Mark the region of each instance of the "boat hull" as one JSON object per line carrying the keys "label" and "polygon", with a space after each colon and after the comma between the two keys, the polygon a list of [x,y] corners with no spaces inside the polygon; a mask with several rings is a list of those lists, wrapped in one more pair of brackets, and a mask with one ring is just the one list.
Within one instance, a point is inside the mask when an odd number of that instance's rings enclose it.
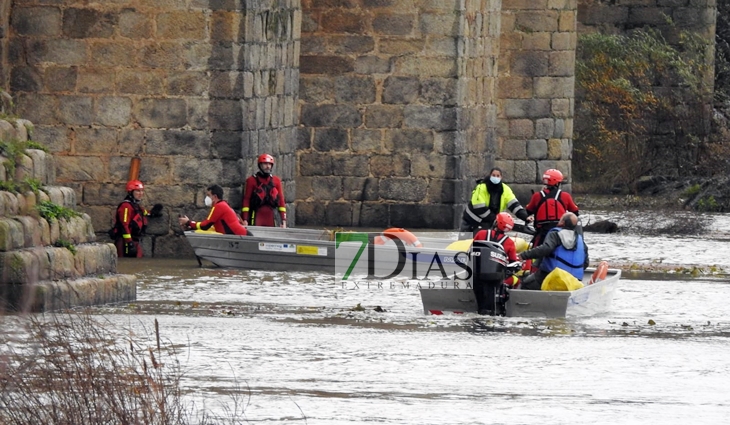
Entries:
{"label": "boat hull", "polygon": [[[561,318],[575,316],[588,316],[602,313],[609,310],[622,272],[617,269],[609,269],[606,279],[589,286],[588,281],[594,269],[590,268],[586,271],[583,288],[573,291],[534,291],[515,289],[508,290],[509,298],[506,304],[506,316],[513,317],[530,317]],[[445,312],[462,313],[476,313],[478,308],[472,288],[449,289],[435,289],[421,288],[420,292],[425,314],[441,314]]]}

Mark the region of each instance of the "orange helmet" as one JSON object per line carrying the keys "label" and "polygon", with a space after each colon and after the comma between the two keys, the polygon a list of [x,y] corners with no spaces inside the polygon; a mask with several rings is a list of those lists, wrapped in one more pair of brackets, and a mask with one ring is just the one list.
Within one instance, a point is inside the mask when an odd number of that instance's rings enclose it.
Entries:
{"label": "orange helmet", "polygon": [[563,175],[559,170],[555,169],[549,169],[543,174],[542,179],[543,183],[549,186],[556,186],[561,183],[563,179]]}
{"label": "orange helmet", "polygon": [[269,163],[273,166],[275,162],[273,157],[271,155],[267,154],[263,154],[258,157],[258,164],[265,163]]}
{"label": "orange helmet", "polygon": [[507,232],[512,230],[514,226],[514,220],[510,214],[505,212],[498,213],[495,220],[496,228],[503,232]]}
{"label": "orange helmet", "polygon": [[135,190],[144,190],[144,186],[141,181],[137,180],[132,180],[126,183],[126,190],[127,192],[131,192]]}

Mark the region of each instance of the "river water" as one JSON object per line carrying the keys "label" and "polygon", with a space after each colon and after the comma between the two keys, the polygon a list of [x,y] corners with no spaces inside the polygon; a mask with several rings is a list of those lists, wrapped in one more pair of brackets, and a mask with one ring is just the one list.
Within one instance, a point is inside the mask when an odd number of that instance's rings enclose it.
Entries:
{"label": "river water", "polygon": [[[245,419],[252,423],[362,424],[573,424],[715,424],[730,423],[730,316],[730,285],[726,274],[714,273],[710,270],[729,270],[728,241],[730,222],[726,216],[708,216],[712,231],[701,237],[648,237],[638,232],[613,235],[586,234],[593,260],[644,265],[674,264],[662,274],[624,274],[610,314],[589,318],[556,319],[487,318],[474,315],[425,316],[416,289],[359,290],[338,287],[331,276],[308,273],[284,273],[200,267],[195,260],[121,259],[118,271],[138,275],[138,300],[134,304],[100,308],[95,311],[126,326],[149,326],[157,318],[164,337],[187,348],[183,360],[187,368],[184,383],[195,403],[223,413],[232,393],[245,393]],[[610,214],[593,213],[582,220],[611,218]],[[695,279],[684,273],[696,268]]]}

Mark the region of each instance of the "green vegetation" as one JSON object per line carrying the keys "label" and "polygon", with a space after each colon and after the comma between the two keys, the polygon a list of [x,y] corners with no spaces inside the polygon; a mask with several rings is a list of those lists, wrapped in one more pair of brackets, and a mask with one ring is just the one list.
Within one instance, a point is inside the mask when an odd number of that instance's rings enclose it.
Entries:
{"label": "green vegetation", "polygon": [[712,87],[707,76],[710,72],[705,57],[706,48],[696,35],[680,32],[677,47],[670,45],[658,31],[649,29],[635,31],[628,35],[587,34],[580,37],[576,68],[577,91],[574,169],[577,181],[585,182],[587,188],[600,192],[620,188],[634,193],[636,182],[643,176],[679,177],[719,171],[702,165],[717,155],[718,146],[709,143],[703,123],[709,122],[706,113]]}
{"label": "green vegetation", "polygon": [[77,251],[76,247],[72,242],[62,239],[58,239],[53,245],[56,247],[63,247],[67,249],[74,255],[76,255]]}
{"label": "green vegetation", "polygon": [[698,184],[694,184],[694,185],[688,188],[682,193],[682,197],[688,198],[693,196],[699,193],[701,186]]}
{"label": "green vegetation", "polygon": [[721,211],[721,207],[712,195],[705,198],[701,198],[697,203],[697,210],[702,211],[708,212],[712,212]]}
{"label": "green vegetation", "polygon": [[49,201],[42,201],[37,204],[35,208],[43,218],[47,220],[58,219],[67,219],[80,216],[81,214],[69,208],[61,206]]}

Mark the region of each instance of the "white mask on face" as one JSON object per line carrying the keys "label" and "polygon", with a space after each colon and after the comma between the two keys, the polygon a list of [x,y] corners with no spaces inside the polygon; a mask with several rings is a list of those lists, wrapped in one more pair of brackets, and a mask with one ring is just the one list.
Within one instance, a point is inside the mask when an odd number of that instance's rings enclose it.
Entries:
{"label": "white mask on face", "polygon": [[212,205],[212,199],[208,196],[206,196],[204,202],[207,207],[213,206]]}
{"label": "white mask on face", "polygon": [[501,182],[501,178],[493,176],[492,177],[491,175],[490,180],[493,184],[499,184]]}

